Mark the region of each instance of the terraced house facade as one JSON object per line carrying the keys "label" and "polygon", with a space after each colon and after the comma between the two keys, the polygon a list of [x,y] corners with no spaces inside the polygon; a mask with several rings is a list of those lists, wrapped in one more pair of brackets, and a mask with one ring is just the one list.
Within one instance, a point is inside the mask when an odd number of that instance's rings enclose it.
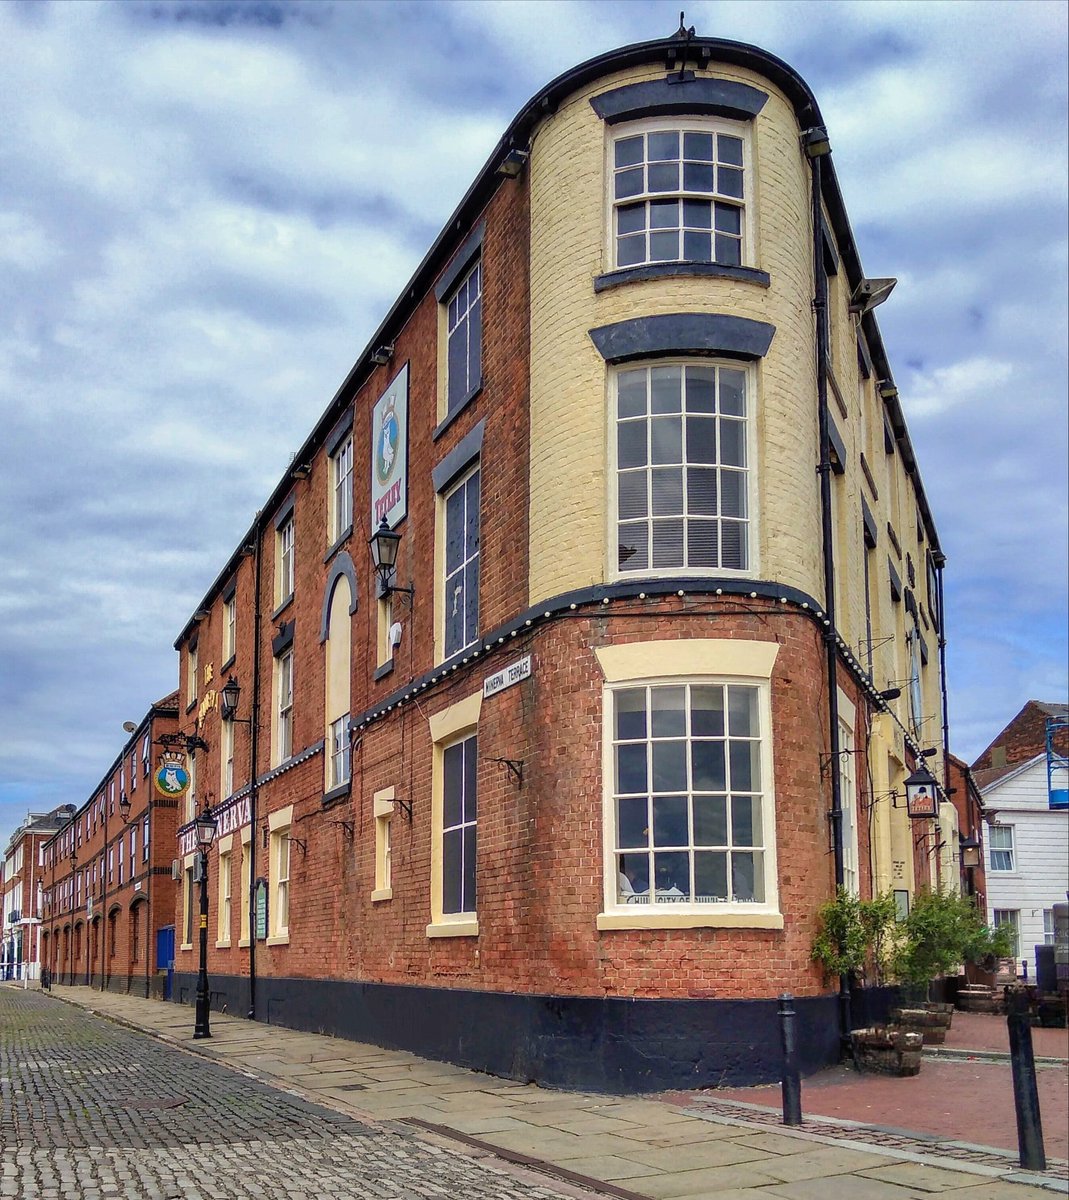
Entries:
{"label": "terraced house facade", "polygon": [[140,721],[125,724],[127,739],[87,799],[64,810],[66,820],[57,823],[41,850],[41,964],[55,981],[162,998],[169,993],[168,974],[171,967],[170,932],[174,917],[173,849],[179,814],[178,801],[160,793],[153,783],[162,741],[175,732],[178,713],[176,693],[154,703]]}
{"label": "terraced house facade", "polygon": [[[264,1020],[409,1048],[514,1077],[611,1089],[775,1077],[775,996],[797,994],[809,1067],[836,1058],[845,1012],[808,957],[818,908],[839,883],[862,894],[958,877],[958,818],[945,803],[936,822],[908,821],[901,792],[922,751],[941,780],[946,724],[941,672],[943,559],[873,309],[892,281],[866,279],[845,212],[816,99],[792,68],[756,48],[710,39],[669,39],[623,48],[577,67],[549,84],[518,114],[180,636],[180,731],[196,739],[195,776],[178,829],[176,999],[191,997],[196,969],[194,816],[206,802],[221,822],[209,862],[211,1001]],[[368,539],[383,546],[376,573]]]}

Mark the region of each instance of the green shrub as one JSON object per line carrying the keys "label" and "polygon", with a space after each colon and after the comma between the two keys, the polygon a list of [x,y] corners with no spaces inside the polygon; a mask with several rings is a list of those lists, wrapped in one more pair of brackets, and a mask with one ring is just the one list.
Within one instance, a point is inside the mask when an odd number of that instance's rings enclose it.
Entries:
{"label": "green shrub", "polygon": [[859,981],[867,975],[877,984],[885,982],[894,952],[894,931],[896,912],[893,894],[889,892],[866,902],[839,887],[835,899],[824,904],[819,911],[820,928],[812,943],[811,958],[822,966],[826,978],[845,975]]}
{"label": "green shrub", "polygon": [[981,963],[990,958],[1006,956],[1012,948],[1008,929],[994,930],[987,926],[972,897],[963,896],[953,891],[935,891],[924,889],[915,895],[908,915],[901,926],[903,936],[892,956],[891,965],[894,974],[913,989],[926,989],[929,982],[938,976],[948,974],[964,963]]}

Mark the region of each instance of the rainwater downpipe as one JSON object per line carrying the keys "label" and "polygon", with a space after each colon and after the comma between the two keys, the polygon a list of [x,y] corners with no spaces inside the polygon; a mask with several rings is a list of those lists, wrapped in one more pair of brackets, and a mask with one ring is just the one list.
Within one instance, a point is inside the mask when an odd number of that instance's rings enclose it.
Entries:
{"label": "rainwater downpipe", "polygon": [[262,614],[261,586],[262,582],[262,544],[264,529],[262,519],[258,518],[254,525],[254,640],[250,741],[250,859],[247,902],[249,915],[249,966],[250,998],[248,1019],[256,1020],[256,938],[254,900],[256,889],[257,798],[258,718],[260,705],[261,671],[260,663]]}
{"label": "rainwater downpipe", "polygon": [[[940,551],[932,554],[932,562],[936,572],[938,644],[942,717],[943,766],[943,782],[944,790],[949,793],[950,789],[949,758],[949,731],[948,698],[946,668],[946,648],[943,573],[946,561],[945,556]],[[971,816],[969,822],[969,837],[973,834]]]}
{"label": "rainwater downpipe", "polygon": [[[812,208],[814,295],[819,436],[819,465],[823,568],[825,592],[825,612],[824,641],[828,682],[829,764],[831,795],[830,817],[836,889],[843,887],[845,880],[840,765],[839,716],[838,712],[834,550],[832,532],[832,493],[828,398],[827,281],[824,266],[822,191],[822,158],[831,148],[820,150],[803,134],[803,147],[808,143],[812,175]],[[848,1045],[850,1032],[850,979],[844,974],[839,977],[838,1005],[840,1038],[844,1048]]]}

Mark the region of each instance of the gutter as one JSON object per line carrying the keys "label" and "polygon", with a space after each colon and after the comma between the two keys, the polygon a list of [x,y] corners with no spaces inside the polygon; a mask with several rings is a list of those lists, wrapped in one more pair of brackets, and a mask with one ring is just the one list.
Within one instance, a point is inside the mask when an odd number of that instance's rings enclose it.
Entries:
{"label": "gutter", "polygon": [[[845,876],[842,795],[839,765],[840,752],[837,671],[838,660],[836,631],[834,551],[832,533],[832,501],[830,419],[828,407],[828,355],[826,313],[828,301],[826,276],[823,263],[824,249],[822,232],[823,154],[810,158],[812,174],[812,214],[815,332],[819,434],[819,473],[826,625],[823,634],[828,685],[828,730],[831,800],[830,818],[836,890],[844,886]],[[849,977],[844,974],[839,977],[838,1001],[840,1036],[844,1047],[848,1044],[851,1027]]]}
{"label": "gutter", "polygon": [[249,913],[249,962],[250,1002],[247,1019],[256,1019],[256,944],[253,901],[256,883],[257,778],[257,767],[259,740],[259,715],[261,683],[260,648],[262,617],[261,585],[262,581],[262,548],[263,528],[261,512],[254,526],[257,531],[254,543],[254,590],[255,594],[253,671],[250,728],[250,854],[247,905]]}

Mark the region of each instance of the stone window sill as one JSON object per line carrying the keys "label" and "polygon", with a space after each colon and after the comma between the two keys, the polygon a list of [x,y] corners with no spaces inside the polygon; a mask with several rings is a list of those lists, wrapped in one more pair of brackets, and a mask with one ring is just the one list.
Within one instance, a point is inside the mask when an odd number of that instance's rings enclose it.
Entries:
{"label": "stone window sill", "polygon": [[473,918],[468,920],[462,920],[432,923],[426,927],[426,937],[431,938],[475,937],[479,935],[478,919]]}
{"label": "stone window sill", "polygon": [[779,913],[750,913],[735,911],[726,911],[705,913],[690,911],[686,912],[652,912],[640,913],[622,912],[598,913],[595,926],[601,931],[640,929],[737,928],[781,930],[784,926],[783,916]]}

